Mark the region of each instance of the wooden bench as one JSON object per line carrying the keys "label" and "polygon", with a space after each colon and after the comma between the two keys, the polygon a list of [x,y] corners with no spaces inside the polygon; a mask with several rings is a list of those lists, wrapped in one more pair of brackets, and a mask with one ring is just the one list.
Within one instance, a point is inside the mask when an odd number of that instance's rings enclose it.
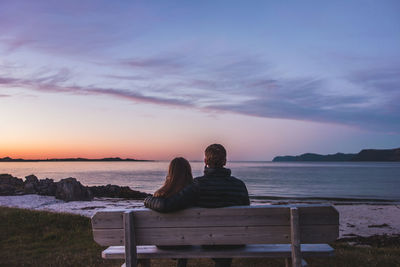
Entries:
{"label": "wooden bench", "polygon": [[[143,264],[149,266],[152,258],[252,258],[275,257],[285,258],[287,267],[291,258],[292,266],[301,266],[306,264],[302,258],[334,256],[334,250],[328,243],[337,239],[339,231],[339,215],[334,207],[327,205],[274,205],[272,206],[241,206],[211,209],[201,208],[192,208],[172,213],[159,213],[145,208],[133,210],[105,211],[97,212],[92,218],[92,224],[94,239],[97,243],[103,246],[111,246],[102,252],[102,257],[106,259],[125,259],[125,267],[137,266],[137,259],[142,259]],[[200,245],[232,245],[234,244],[247,244],[241,247],[218,249],[210,249]],[[161,249],[155,246],[192,245],[192,247],[181,249]]]}

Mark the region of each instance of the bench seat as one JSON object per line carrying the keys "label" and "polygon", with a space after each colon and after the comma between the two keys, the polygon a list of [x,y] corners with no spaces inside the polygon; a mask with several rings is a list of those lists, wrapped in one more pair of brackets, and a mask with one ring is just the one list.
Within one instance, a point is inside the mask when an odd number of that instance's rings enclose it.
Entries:
{"label": "bench seat", "polygon": [[[291,258],[291,244],[255,244],[253,245],[247,245],[243,247],[225,249],[213,249],[203,248],[200,246],[194,246],[183,249],[161,249],[151,245],[143,246],[137,246],[137,256],[139,259],[166,258],[262,258],[266,257],[277,258]],[[301,244],[302,257],[328,257],[334,255],[334,249],[327,244]],[[102,257],[105,259],[125,259],[125,246],[110,246],[102,252]]]}

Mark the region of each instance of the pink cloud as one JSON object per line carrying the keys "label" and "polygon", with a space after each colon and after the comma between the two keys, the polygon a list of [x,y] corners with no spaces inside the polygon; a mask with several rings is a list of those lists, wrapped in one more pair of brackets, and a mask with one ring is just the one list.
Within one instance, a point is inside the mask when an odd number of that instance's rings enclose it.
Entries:
{"label": "pink cloud", "polygon": [[156,97],[143,95],[142,93],[124,89],[105,88],[76,86],[71,86],[59,85],[68,80],[69,72],[64,70],[58,73],[35,79],[18,79],[0,76],[0,85],[5,85],[8,87],[14,87],[16,86],[42,92],[57,93],[68,93],[82,95],[106,95],[130,100],[131,101],[164,105],[168,105],[188,107],[193,105],[193,102],[171,98]]}

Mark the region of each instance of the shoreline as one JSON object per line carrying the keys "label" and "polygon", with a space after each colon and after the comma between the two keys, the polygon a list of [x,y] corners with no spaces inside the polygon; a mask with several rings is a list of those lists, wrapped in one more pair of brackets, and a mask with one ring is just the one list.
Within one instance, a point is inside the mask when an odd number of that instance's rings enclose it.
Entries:
{"label": "shoreline", "polygon": [[[375,235],[400,235],[400,204],[387,204],[375,203],[371,204],[361,203],[345,203],[347,204],[322,202],[324,204],[331,204],[339,211],[339,221],[340,225],[339,238],[351,238],[359,236],[368,237]],[[132,200],[116,198],[96,198],[91,201],[76,201],[66,202],[51,196],[44,196],[33,194],[28,195],[12,196],[0,196],[0,206],[9,207],[20,208],[32,210],[41,210],[53,212],[69,213],[82,215],[88,217],[101,210],[132,209],[144,207],[142,200]],[[304,202],[284,201],[277,202],[273,201],[261,203],[256,201],[252,201],[251,205],[265,205],[288,204],[321,204],[321,202]]]}
{"label": "shoreline", "polygon": [[400,200],[394,199],[385,199],[363,198],[359,198],[337,197],[291,197],[269,196],[250,196],[251,201],[258,204],[266,204],[271,203],[275,204],[280,203],[302,203],[309,204],[328,203],[336,205],[354,205],[358,204],[377,205],[400,205]]}

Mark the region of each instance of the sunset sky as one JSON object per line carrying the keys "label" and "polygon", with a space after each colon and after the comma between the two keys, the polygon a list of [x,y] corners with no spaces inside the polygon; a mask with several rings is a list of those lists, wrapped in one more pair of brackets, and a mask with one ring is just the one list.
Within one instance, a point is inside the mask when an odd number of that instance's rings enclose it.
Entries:
{"label": "sunset sky", "polygon": [[364,148],[400,148],[400,1],[348,1],[134,1],[28,1],[0,0],[0,157],[27,158],[84,157],[97,158],[114,156],[144,159],[170,159],[175,156],[184,156],[191,160],[201,160],[206,145],[217,142],[226,145],[229,160],[271,160],[274,156],[310,152],[320,153],[357,152]]}

